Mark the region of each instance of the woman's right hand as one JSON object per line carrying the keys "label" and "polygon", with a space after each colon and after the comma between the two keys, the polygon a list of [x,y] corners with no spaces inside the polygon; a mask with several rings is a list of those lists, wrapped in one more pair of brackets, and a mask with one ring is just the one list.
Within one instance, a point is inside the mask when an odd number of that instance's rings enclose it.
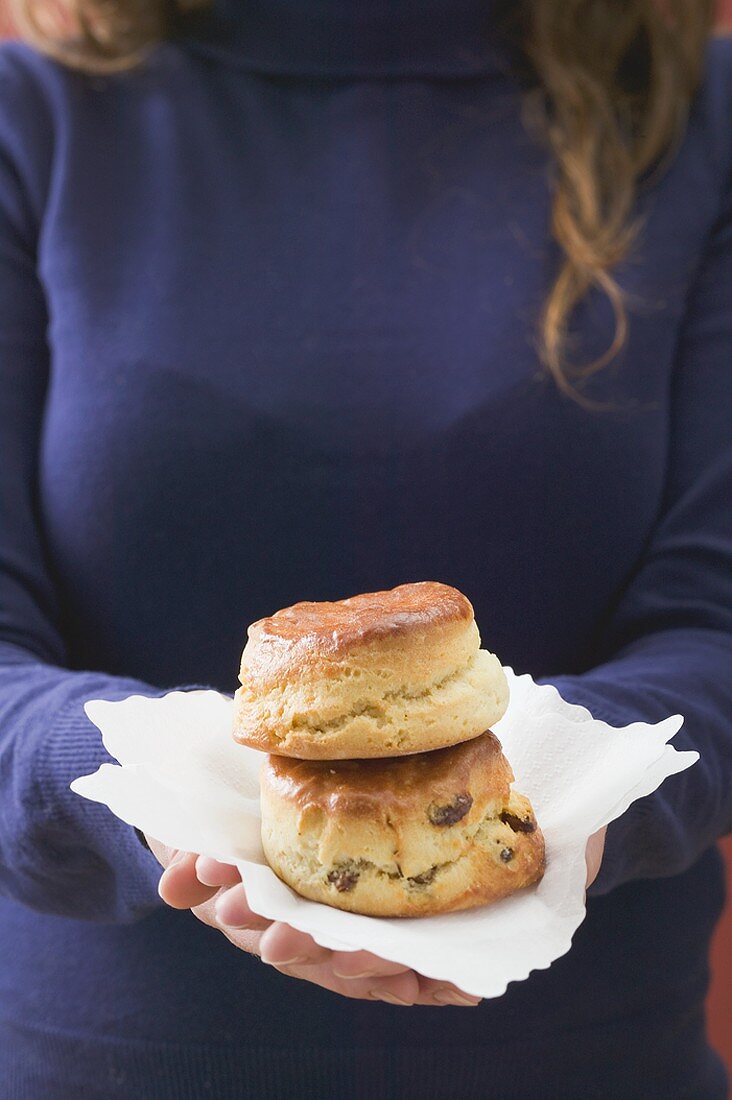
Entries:
{"label": "woman's right hand", "polygon": [[345,997],[382,1001],[396,1005],[477,1005],[479,1001],[448,983],[426,978],[405,967],[363,951],[337,952],[321,947],[308,935],[280,922],[273,922],[252,912],[247,903],[243,884],[236,868],[203,856],[168,848],[147,836],[149,847],[164,868],[159,885],[160,897],[175,909],[190,909],[197,918],[223,934],[234,946],[255,955],[284,974],[306,980]]}

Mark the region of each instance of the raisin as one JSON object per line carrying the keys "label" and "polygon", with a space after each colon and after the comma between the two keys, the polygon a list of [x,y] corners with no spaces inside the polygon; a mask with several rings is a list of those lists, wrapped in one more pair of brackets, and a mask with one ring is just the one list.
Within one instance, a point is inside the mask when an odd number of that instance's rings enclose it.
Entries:
{"label": "raisin", "polygon": [[351,868],[343,867],[330,871],[327,876],[327,881],[334,886],[338,892],[347,892],[353,889],[359,878],[359,873]]}
{"label": "raisin", "polygon": [[515,833],[531,833],[535,831],[537,827],[536,822],[532,817],[522,818],[506,810],[500,814],[500,820],[508,825]]}
{"label": "raisin", "polygon": [[508,863],[512,861],[514,857],[514,850],[509,847],[504,847],[500,853],[500,858],[504,863]]}
{"label": "raisin", "polygon": [[428,817],[431,823],[436,826],[450,826],[456,823],[466,816],[473,804],[473,797],[466,793],[456,795],[448,805],[438,805],[432,804],[428,809]]}
{"label": "raisin", "polygon": [[409,877],[409,883],[415,885],[428,885],[432,883],[434,879],[437,869],[435,865],[432,868],[416,876]]}

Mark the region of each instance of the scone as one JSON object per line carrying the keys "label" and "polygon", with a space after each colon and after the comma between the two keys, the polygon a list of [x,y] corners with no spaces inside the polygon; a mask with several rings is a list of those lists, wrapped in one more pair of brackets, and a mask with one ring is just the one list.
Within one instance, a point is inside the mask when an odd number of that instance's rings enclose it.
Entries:
{"label": "scone", "polygon": [[380,917],[421,916],[493,903],[540,879],[544,868],[544,841],[528,800],[510,789],[514,776],[495,735],[490,732],[457,746],[400,759],[325,763],[268,756],[261,773],[262,838],[265,855],[274,872],[300,895],[344,910]]}
{"label": "scone", "polygon": [[498,658],[482,649],[471,603],[458,590],[438,582],[421,582],[332,602],[302,602],[252,624],[239,670],[241,686],[235,696],[234,738],[241,743],[266,752],[303,759],[333,760],[399,756],[453,745],[479,735],[502,717],[508,702],[508,685]]}

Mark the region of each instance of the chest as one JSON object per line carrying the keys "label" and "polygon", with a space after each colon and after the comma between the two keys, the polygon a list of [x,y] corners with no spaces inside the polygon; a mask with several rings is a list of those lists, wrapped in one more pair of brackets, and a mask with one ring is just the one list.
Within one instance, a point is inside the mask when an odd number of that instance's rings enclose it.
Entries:
{"label": "chest", "polygon": [[[320,87],[193,71],[184,98],[173,84],[90,98],[69,143],[41,263],[50,304],[53,375],[46,425],[42,479],[49,536],[74,599],[91,602],[88,501],[108,520],[93,555],[117,577],[154,570],[158,594],[171,601],[182,584],[201,584],[201,603],[215,599],[209,569],[227,570],[244,555],[236,598],[252,619],[292,599],[336,595],[427,576],[454,581],[490,604],[486,575],[497,576],[506,592],[504,646],[531,656],[529,638],[518,640],[509,605],[549,628],[569,596],[578,609],[578,633],[587,632],[633,566],[658,509],[663,486],[673,351],[701,226],[669,235],[663,201],[649,211],[642,261],[623,273],[630,292],[641,302],[622,361],[598,383],[594,395],[615,402],[610,413],[589,413],[537,379],[536,325],[557,261],[548,233],[552,183],[544,154],[524,132],[516,92],[502,82],[348,82]],[[578,345],[589,358],[612,339],[612,318],[601,298],[589,298],[575,318]],[[596,547],[608,554],[609,568],[598,578]]]}

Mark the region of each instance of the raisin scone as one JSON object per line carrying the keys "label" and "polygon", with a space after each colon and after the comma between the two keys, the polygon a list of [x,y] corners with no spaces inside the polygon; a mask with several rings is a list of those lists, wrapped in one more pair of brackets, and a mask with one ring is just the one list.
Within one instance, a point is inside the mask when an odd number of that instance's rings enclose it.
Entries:
{"label": "raisin scone", "polygon": [[474,738],[500,720],[508,703],[508,686],[501,664],[493,654],[482,649],[471,603],[455,588],[436,582],[421,582],[332,602],[301,602],[251,624],[241,662],[240,687],[236,692],[233,736],[239,742],[266,752],[303,759],[332,760],[393,757],[441,748]]}
{"label": "raisin scone", "polygon": [[540,879],[544,869],[544,841],[528,799],[511,790],[513,774],[496,737],[489,733],[453,747],[393,760],[315,762],[268,756],[261,773],[262,838],[267,860],[277,875],[301,896],[349,911],[376,916],[419,916],[468,908],[497,901]]}

